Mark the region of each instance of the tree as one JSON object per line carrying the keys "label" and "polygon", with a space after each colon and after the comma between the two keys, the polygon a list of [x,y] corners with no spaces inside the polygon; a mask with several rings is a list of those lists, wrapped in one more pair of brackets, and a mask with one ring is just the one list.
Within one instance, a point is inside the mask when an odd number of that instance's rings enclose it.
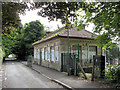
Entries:
{"label": "tree", "polygon": [[[120,36],[120,32],[119,34],[120,28],[119,29],[120,21],[120,16],[119,18],[120,13],[119,11],[120,3],[118,2],[47,2],[43,3],[39,2],[35,2],[33,5],[33,7],[38,8],[42,7],[43,8],[39,11],[38,15],[40,15],[44,17],[48,16],[50,20],[58,19],[62,19],[62,23],[69,24],[70,24],[70,20],[67,18],[71,17],[72,22],[73,21],[77,19],[77,17],[80,18],[81,16],[75,13],[78,10],[82,9],[82,11],[85,11],[85,15],[84,16],[83,15],[81,20],[79,20],[76,26],[78,26],[80,30],[81,29],[82,29],[90,23],[88,22],[91,22],[95,24],[95,28],[94,32],[101,34],[99,33],[104,32],[104,36],[105,34],[107,38],[109,38],[110,41],[106,42],[106,44],[111,42],[114,37]],[[114,40],[118,40],[118,37],[117,39]],[[103,46],[101,45],[100,45],[98,46]]]}
{"label": "tree", "polygon": [[14,27],[14,32],[12,32],[9,34],[2,34],[2,38],[3,48],[6,54],[5,57],[6,57],[10,54],[15,54],[17,57],[17,59],[22,60],[28,59],[26,58],[30,55],[33,55],[33,48],[32,43],[34,43],[36,41],[40,40],[46,35],[45,32],[43,25],[38,21],[33,21],[29,23],[25,23],[27,24],[23,27],[22,25],[20,26],[18,27],[20,28],[15,29]]}
{"label": "tree", "polygon": [[[118,60],[120,59],[120,52],[118,47],[114,47],[114,46],[111,48],[107,48],[106,53],[106,60],[108,63],[109,61],[111,65],[113,61]],[[119,64],[119,61],[118,62]]]}
{"label": "tree", "polygon": [[[116,44],[111,42],[113,41],[112,40],[118,41],[118,36],[120,36],[119,30],[120,32],[119,24],[120,26],[120,22],[119,18],[120,20],[119,13],[120,15],[119,9],[120,3],[118,2],[103,2],[93,3],[94,2],[90,3],[86,6],[89,7],[85,9],[85,11],[86,15],[83,18],[87,20],[83,23],[86,25],[90,22],[94,23],[95,24],[95,28],[94,32],[101,34],[103,35],[100,35],[97,37],[97,39],[99,42],[100,40],[99,45],[100,46],[104,46],[104,48],[106,47],[107,49],[106,45],[107,46],[113,47],[112,46]],[[101,41],[101,39],[103,39],[102,42],[103,43],[100,43]],[[101,38],[100,37],[101,36]]]}
{"label": "tree", "polygon": [[31,55],[33,55],[33,48],[32,44],[37,41],[40,40],[46,35],[45,32],[43,25],[37,20],[35,21],[33,21],[29,23],[26,23],[24,31],[25,35],[24,33],[24,37],[23,41],[24,39],[25,51],[26,53],[25,54],[26,56]]}
{"label": "tree", "polygon": [[18,54],[22,53],[24,56],[24,47],[22,47],[23,45],[23,39],[22,41],[24,33],[23,31],[23,27],[20,28],[19,26],[19,29],[15,29],[14,27],[14,32],[12,32],[9,34],[5,33],[7,34],[2,34],[2,39],[3,49],[6,55],[4,56],[6,57],[10,54],[14,54],[12,53],[16,54],[17,57],[21,56]]}
{"label": "tree", "polygon": [[[107,35],[105,36],[111,39],[109,42],[106,43],[110,43],[114,37],[115,38],[116,36],[120,36],[119,29],[120,22],[119,15],[120,14],[119,9],[120,3],[118,2],[34,2],[36,3],[31,3],[31,7],[28,9],[35,9],[42,8],[38,13],[38,15],[45,17],[48,16],[49,18],[49,20],[61,19],[62,23],[65,23],[67,27],[68,26],[70,25],[67,25],[72,23],[69,21],[74,21],[78,18],[77,17],[79,18],[80,15],[76,14],[77,11],[81,9],[81,10],[85,11],[85,15],[83,17],[82,15],[82,20],[78,21],[77,25],[75,25],[79,27],[79,29],[82,29],[90,23],[88,22],[91,22],[95,24],[95,28],[94,32],[97,33],[105,32],[103,33]],[[23,6],[25,5],[25,7],[21,7],[20,9],[22,12],[22,10],[24,11],[27,5],[26,2]],[[8,16],[12,16],[10,13]],[[7,20],[9,19],[8,17]],[[117,40],[119,39],[114,39]],[[16,8],[15,6],[14,8]],[[5,16],[7,16],[6,14]]]}
{"label": "tree", "polygon": [[[48,17],[48,18],[50,21],[53,20],[61,19],[63,21],[61,22],[65,24],[67,20],[66,18],[71,17],[76,17],[76,13],[75,15],[76,10],[79,10],[79,7],[82,6],[83,2],[67,2],[69,3],[63,2],[41,2],[43,3],[39,2],[36,2],[32,4],[33,8],[36,9],[40,8],[42,9],[38,12],[38,16],[39,15],[43,17],[49,16]],[[72,19],[75,20],[75,18]]]}
{"label": "tree", "polygon": [[15,2],[17,3],[13,2],[2,2],[2,33],[9,33],[10,35],[10,33],[13,29],[14,28],[20,27],[18,26],[21,24],[21,20],[20,19],[19,14],[25,14],[26,9],[30,9],[29,8],[27,5],[27,3],[19,3]]}
{"label": "tree", "polygon": [[22,25],[17,29],[15,29],[17,30],[11,33],[14,35],[11,35],[13,43],[12,41],[12,43],[13,45],[11,49],[13,54],[15,54],[17,57],[17,59],[22,60],[23,60],[26,58],[24,57],[25,53],[25,45],[23,40],[24,38],[24,33],[25,35],[24,31],[24,27]]}

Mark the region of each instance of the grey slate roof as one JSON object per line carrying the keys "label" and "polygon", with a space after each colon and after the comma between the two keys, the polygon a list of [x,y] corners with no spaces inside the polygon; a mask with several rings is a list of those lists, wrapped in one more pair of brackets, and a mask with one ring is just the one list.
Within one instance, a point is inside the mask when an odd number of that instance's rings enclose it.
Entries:
{"label": "grey slate roof", "polygon": [[[94,37],[97,37],[97,35],[90,32],[86,30],[81,30],[77,31],[77,27],[75,27],[70,29],[69,30],[69,37],[72,38],[77,38],[88,39],[92,39],[91,36],[94,35]],[[34,45],[38,44],[44,41],[49,40],[56,37],[65,37],[63,38],[67,37],[67,31],[64,27],[60,29],[53,32],[49,35],[47,36],[42,40],[38,41],[32,44]]]}

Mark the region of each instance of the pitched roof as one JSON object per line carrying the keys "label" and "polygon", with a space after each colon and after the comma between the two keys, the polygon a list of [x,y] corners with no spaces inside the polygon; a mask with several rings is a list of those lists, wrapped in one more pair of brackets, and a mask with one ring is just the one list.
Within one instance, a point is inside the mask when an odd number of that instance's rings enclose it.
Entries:
{"label": "pitched roof", "polygon": [[[88,39],[92,39],[92,37],[90,36],[94,35],[92,36],[97,37],[97,35],[90,32],[86,30],[83,30],[77,31],[77,27],[72,27],[74,28],[69,29],[69,37],[72,38],[77,38]],[[65,27],[62,28],[53,32],[47,36],[42,40],[38,41],[32,44],[34,45],[38,44],[44,41],[49,40],[56,37],[67,37],[67,29],[66,31]]]}

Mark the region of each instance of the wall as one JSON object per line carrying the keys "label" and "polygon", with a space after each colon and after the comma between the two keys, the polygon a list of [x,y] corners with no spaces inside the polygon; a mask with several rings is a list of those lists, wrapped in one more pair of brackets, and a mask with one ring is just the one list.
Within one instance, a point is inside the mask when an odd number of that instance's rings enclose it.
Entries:
{"label": "wall", "polygon": [[[40,64],[40,52],[41,54],[43,50],[44,51],[43,54],[44,52],[44,56],[43,58],[42,56],[42,61],[41,65],[44,66],[55,69],[59,71],[61,71],[61,53],[67,53],[67,43],[68,39],[66,38],[58,38],[60,39],[56,39],[45,42],[34,46],[34,63],[39,64]],[[78,53],[78,48],[75,48],[79,46],[78,45],[79,43],[80,49],[79,53],[80,52],[79,56],[80,58],[80,62],[81,62],[83,67],[85,68],[90,67],[92,67],[92,59],[93,55],[98,54],[96,55],[101,55],[101,48],[97,47],[96,45],[96,41],[94,40],[78,39],[69,39],[70,51],[68,52],[72,53],[73,53],[73,52],[77,54]],[[57,61],[56,58],[57,57],[54,57],[54,61],[53,62],[52,57],[51,53],[54,53],[54,56],[58,55]],[[90,47],[93,48],[91,47],[96,47],[97,51],[96,49],[96,52],[92,52],[94,51],[90,50]],[[46,48],[48,48],[47,51],[48,49],[47,54],[47,60],[45,57],[46,57],[45,54]],[[52,47],[53,51],[51,49]],[[90,60],[91,57],[91,62]]]}
{"label": "wall", "polygon": [[[40,57],[42,60],[42,61],[41,65],[47,67],[55,69],[59,71],[60,71],[61,67],[60,64],[61,66],[60,56],[59,52],[60,53],[59,49],[60,47],[60,40],[58,39],[54,39],[56,40],[52,40],[39,44],[34,46],[34,63],[39,64],[40,64]],[[44,58],[43,56],[42,58],[43,54],[42,56],[43,53],[42,51],[44,51]],[[42,55],[41,57],[40,55],[41,52],[41,56]]]}
{"label": "wall", "polygon": [[[69,44],[70,48],[69,49],[70,54],[71,53],[75,52],[74,53],[78,54],[78,43],[79,45],[79,50],[80,48],[79,53],[80,62],[81,62],[83,67],[87,68],[88,67],[92,67],[92,61],[93,55],[97,55],[95,54],[100,55],[101,55],[101,48],[97,47],[96,42],[95,40],[80,39],[69,39]],[[68,39],[66,38],[61,38],[61,53],[67,53],[67,43]],[[73,48],[73,45],[77,47],[75,51],[75,49],[73,50],[72,46]],[[95,47],[97,49],[95,51],[97,52],[92,51],[94,50]],[[89,50],[92,48],[93,48],[93,50]]]}

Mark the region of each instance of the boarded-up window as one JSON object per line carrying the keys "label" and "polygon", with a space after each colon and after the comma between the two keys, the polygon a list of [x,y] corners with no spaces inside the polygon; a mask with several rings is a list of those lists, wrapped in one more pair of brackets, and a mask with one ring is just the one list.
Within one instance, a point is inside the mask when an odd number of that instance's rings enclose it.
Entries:
{"label": "boarded-up window", "polygon": [[37,59],[41,59],[40,58],[39,52],[40,52],[38,48],[37,53]]}
{"label": "boarded-up window", "polygon": [[42,60],[44,60],[44,47],[42,50]]}
{"label": "boarded-up window", "polygon": [[40,59],[42,62],[42,47],[40,50]]}
{"label": "boarded-up window", "polygon": [[54,61],[54,47],[52,45],[51,50],[51,61],[55,62]]}
{"label": "boarded-up window", "polygon": [[97,49],[97,47],[95,46],[89,46],[88,59],[88,60],[91,64],[93,57],[93,55],[96,55]]}
{"label": "boarded-up window", "polygon": [[45,49],[45,60],[47,60],[47,46]]}
{"label": "boarded-up window", "polygon": [[50,60],[50,47],[48,47],[48,58],[47,56],[49,62]]}
{"label": "boarded-up window", "polygon": [[82,58],[83,66],[85,62],[87,62],[88,59],[87,56],[88,49],[87,51],[87,46],[83,46],[82,49]]}
{"label": "boarded-up window", "polygon": [[55,61],[58,61],[58,54],[59,54],[58,50],[58,46],[56,46],[55,49]]}
{"label": "boarded-up window", "polygon": [[36,58],[36,49],[34,49],[34,58]]}
{"label": "boarded-up window", "polygon": [[36,51],[36,57],[38,60],[38,48]]}

